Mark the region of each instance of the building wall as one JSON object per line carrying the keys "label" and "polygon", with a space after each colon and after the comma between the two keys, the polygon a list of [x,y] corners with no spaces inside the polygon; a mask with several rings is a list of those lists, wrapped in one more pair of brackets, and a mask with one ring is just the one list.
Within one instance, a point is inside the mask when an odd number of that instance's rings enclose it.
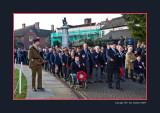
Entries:
{"label": "building wall", "polygon": [[33,43],[34,42],[29,42],[29,36],[32,36],[34,40],[36,38],[37,38],[36,34],[31,30],[33,29],[29,29],[25,34],[24,36],[24,40],[23,44],[24,42],[24,47],[25,49],[29,49],[29,48]]}
{"label": "building wall", "polygon": [[[110,29],[106,29],[100,30],[101,37],[103,36],[103,32],[102,34],[103,31],[105,36],[107,34],[111,31],[113,31],[113,28],[108,28]],[[114,28],[114,30],[118,30],[129,29],[128,26],[122,26],[124,27],[120,27]]]}
{"label": "building wall", "polygon": [[[17,40],[22,42],[24,45],[25,50],[26,49],[30,49],[28,48],[33,45],[33,41],[31,42],[29,41],[29,37],[32,36],[34,41],[35,38],[37,38],[36,34],[34,33],[32,29],[30,29],[25,33],[26,34],[22,37],[17,38]],[[48,43],[46,42],[46,38],[48,37],[39,37],[40,39],[40,43],[39,47],[41,48],[45,48],[46,47]]]}

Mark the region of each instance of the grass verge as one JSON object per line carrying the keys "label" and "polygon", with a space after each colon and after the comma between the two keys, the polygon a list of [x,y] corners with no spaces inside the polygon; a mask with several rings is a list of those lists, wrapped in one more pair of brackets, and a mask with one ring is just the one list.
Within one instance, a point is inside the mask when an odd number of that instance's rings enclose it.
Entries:
{"label": "grass verge", "polygon": [[21,85],[21,94],[19,94],[19,84],[16,90],[17,83],[19,82],[19,70],[18,69],[14,69],[14,91],[16,89],[15,93],[14,94],[14,99],[25,99],[26,95],[27,87],[27,82],[25,77],[23,73],[22,72]]}

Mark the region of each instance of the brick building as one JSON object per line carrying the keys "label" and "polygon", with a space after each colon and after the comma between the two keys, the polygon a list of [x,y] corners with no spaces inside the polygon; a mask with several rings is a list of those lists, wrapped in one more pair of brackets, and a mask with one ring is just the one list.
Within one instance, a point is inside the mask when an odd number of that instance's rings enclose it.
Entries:
{"label": "brick building", "polygon": [[40,38],[40,43],[39,47],[42,48],[46,48],[44,47],[50,46],[50,35],[53,31],[54,33],[54,25],[51,25],[51,30],[40,29],[39,24],[39,22],[37,22],[34,24],[29,26],[25,26],[25,24],[22,24],[22,28],[20,29],[14,30],[14,37],[17,41],[17,42],[22,44],[23,46],[24,44],[23,48],[28,49],[29,49],[29,47],[33,44],[32,40],[33,42],[33,39],[38,38]]}

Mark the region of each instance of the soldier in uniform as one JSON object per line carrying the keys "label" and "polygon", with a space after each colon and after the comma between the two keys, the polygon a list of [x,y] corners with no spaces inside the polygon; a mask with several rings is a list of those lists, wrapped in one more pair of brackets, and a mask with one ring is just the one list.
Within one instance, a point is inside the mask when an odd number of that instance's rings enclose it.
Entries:
{"label": "soldier in uniform", "polygon": [[103,66],[103,58],[101,52],[99,52],[99,46],[96,46],[95,49],[96,50],[92,55],[91,60],[92,58],[92,63],[93,71],[92,69],[93,73],[93,79],[95,83],[97,82],[97,78],[98,78],[98,82],[102,82],[101,77],[101,69]]}
{"label": "soldier in uniform", "polygon": [[[37,89],[43,91],[46,89],[42,88],[42,67],[40,63],[43,63],[44,62],[41,56],[40,55],[39,51],[37,47],[40,43],[38,38],[37,38],[33,40],[33,45],[29,50],[28,54],[29,64],[29,68],[31,68],[32,74],[32,89],[33,91],[37,91]],[[36,90],[35,81],[36,77],[36,73],[38,73],[38,79],[37,88]]]}

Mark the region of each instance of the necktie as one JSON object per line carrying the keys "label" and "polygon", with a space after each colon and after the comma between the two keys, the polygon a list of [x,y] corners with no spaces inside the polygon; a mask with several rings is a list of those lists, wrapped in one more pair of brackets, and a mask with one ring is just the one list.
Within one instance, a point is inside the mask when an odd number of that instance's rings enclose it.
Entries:
{"label": "necktie", "polygon": [[89,59],[88,54],[86,49],[85,51],[86,57],[86,61],[90,60]]}
{"label": "necktie", "polygon": [[121,51],[120,53],[122,58],[123,58],[123,55]]}

